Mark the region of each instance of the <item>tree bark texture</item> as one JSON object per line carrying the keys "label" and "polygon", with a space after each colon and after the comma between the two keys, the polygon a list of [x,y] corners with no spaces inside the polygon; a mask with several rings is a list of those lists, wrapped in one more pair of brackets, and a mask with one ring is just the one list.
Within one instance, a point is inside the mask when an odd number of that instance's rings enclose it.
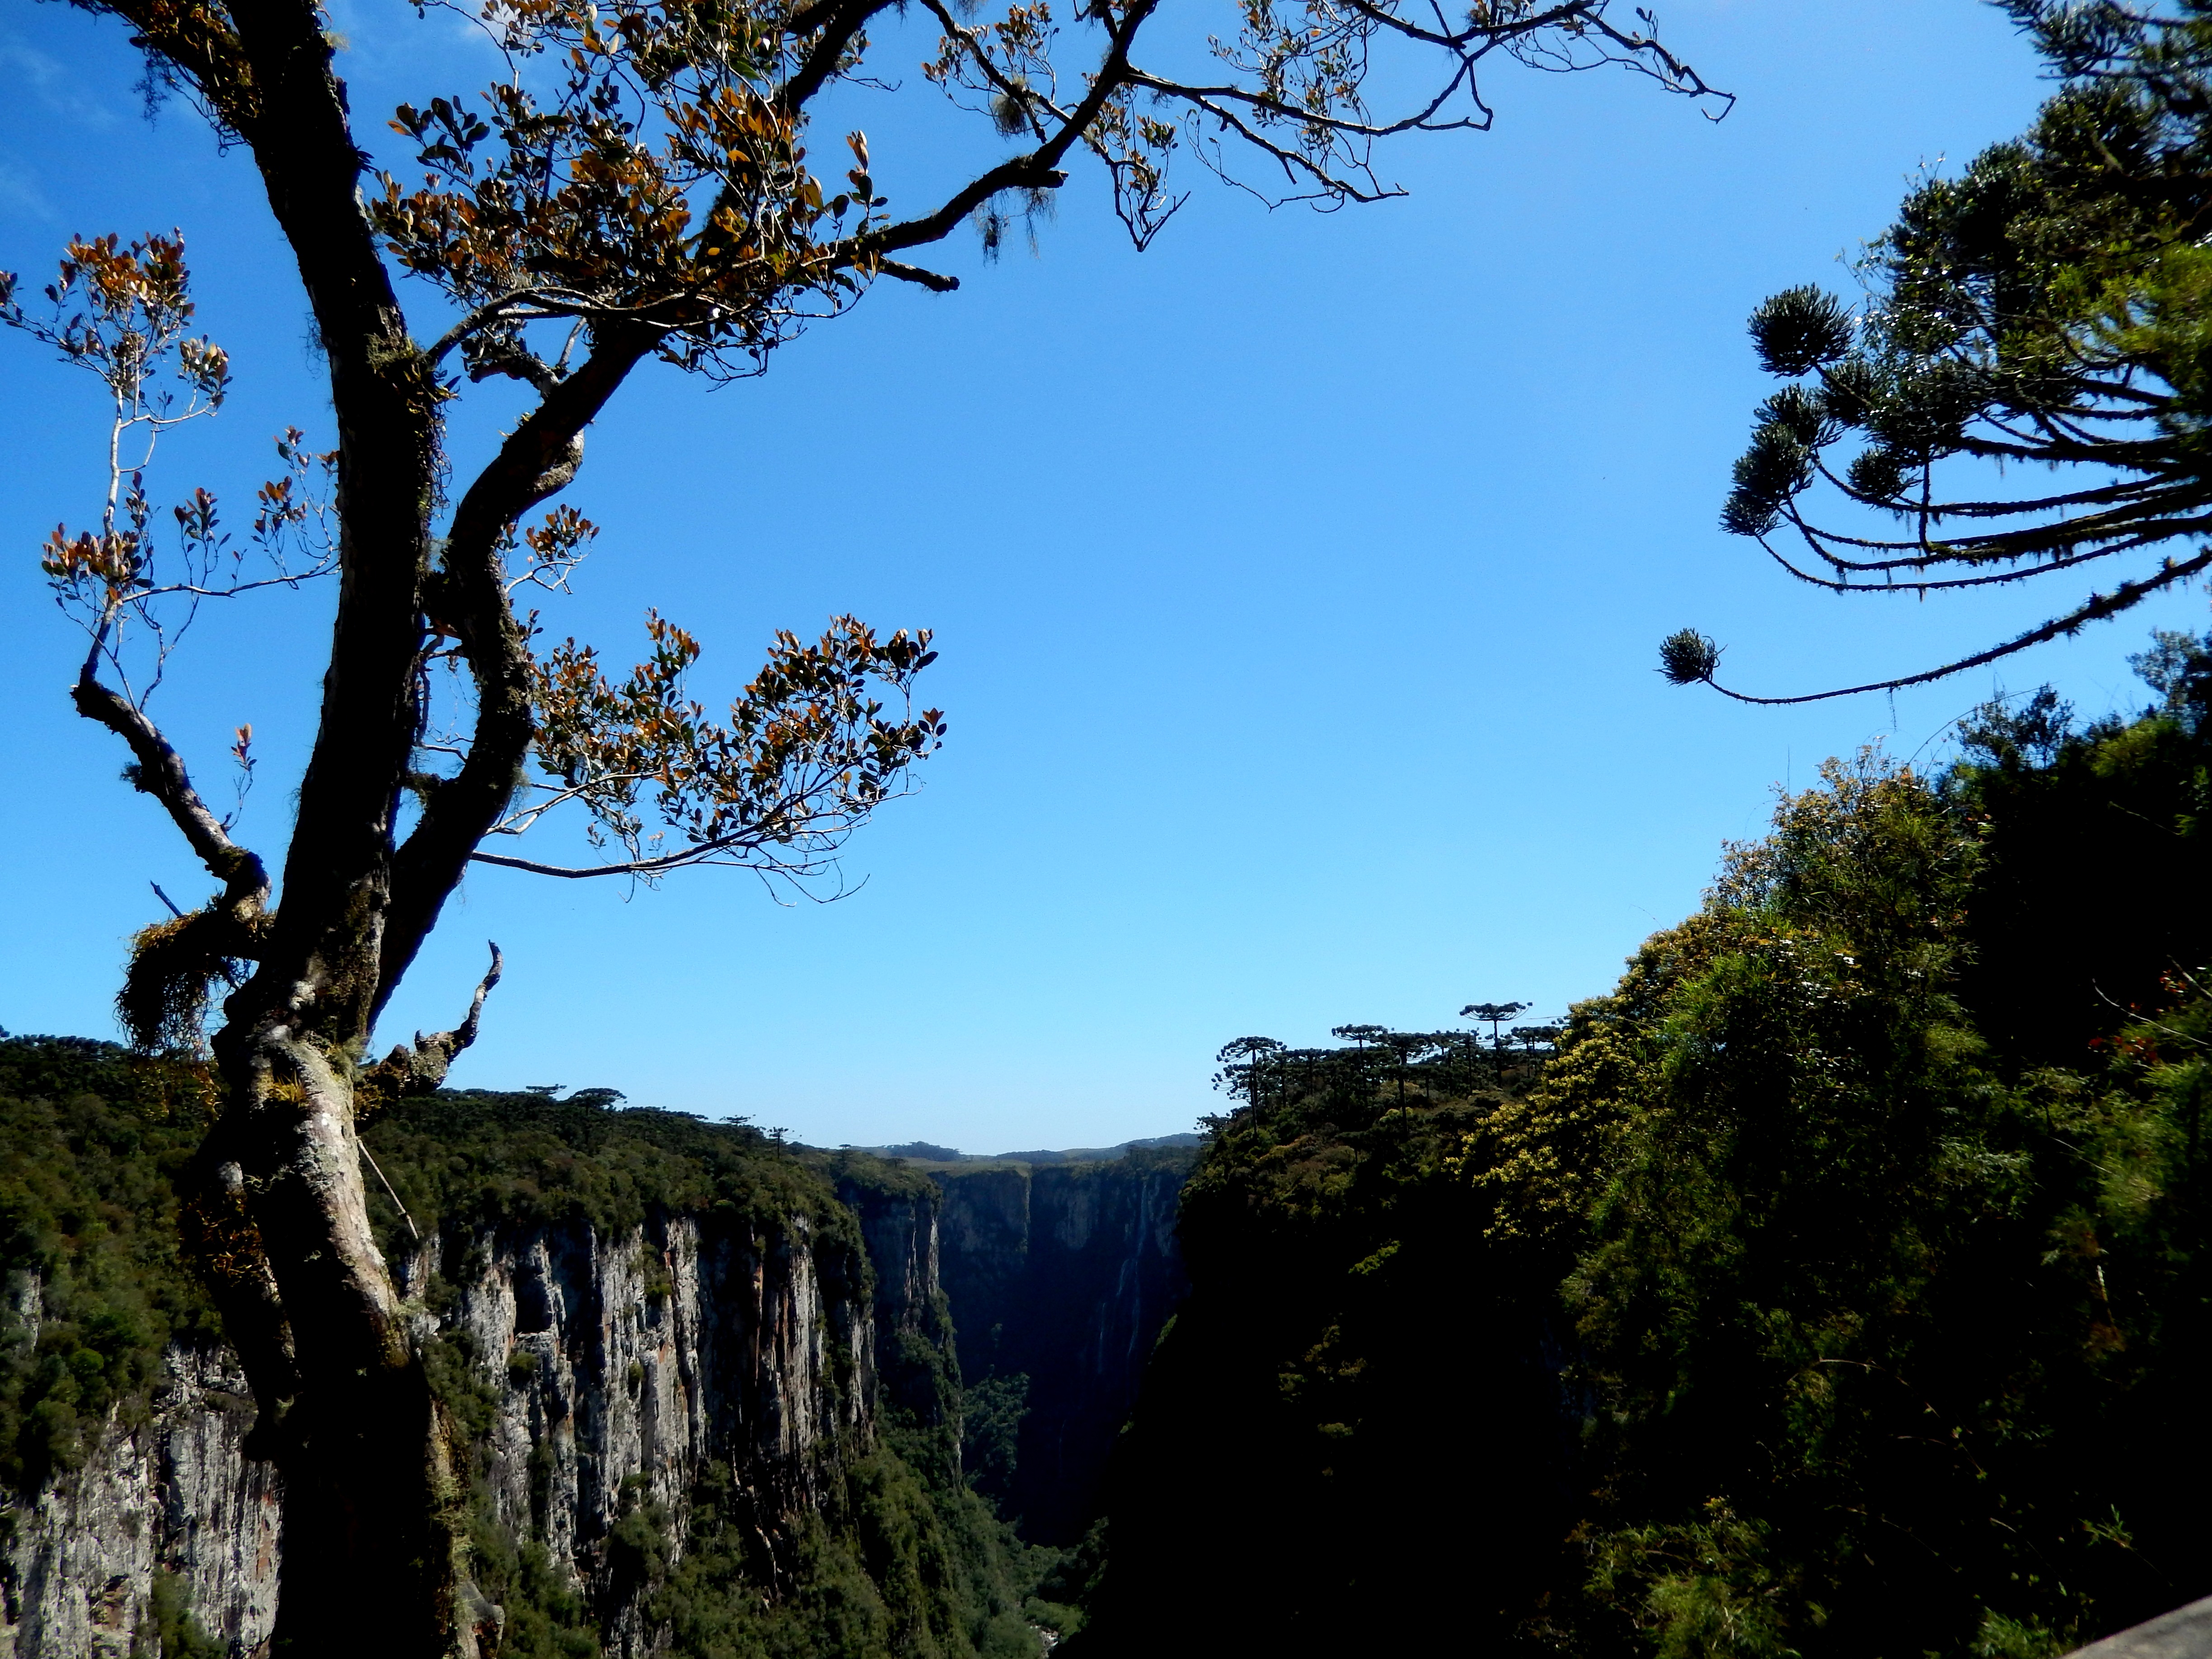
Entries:
{"label": "tree bark texture", "polygon": [[[275,218],[294,252],[327,362],[337,434],[336,511],[340,589],[320,713],[274,912],[261,860],[234,843],[194,790],[180,759],[137,708],[85,674],[76,703],[131,744],[141,787],[159,799],[224,889],[225,941],[254,970],[227,999],[213,1044],[226,1105],[197,1163],[186,1227],[258,1397],[254,1446],[285,1474],[285,1546],[274,1648],[279,1655],[474,1656],[497,1622],[466,1578],[464,1504],[453,1476],[448,1431],[369,1222],[356,1120],[362,1091],[434,1087],[475,1030],[475,1017],[364,1073],[361,1065],[374,1022],[516,786],[534,734],[526,638],[507,599],[502,551],[522,512],[568,483],[581,458],[581,432],[657,339],[651,329],[603,329],[589,356],[517,428],[462,498],[434,570],[433,532],[443,392],[434,363],[413,339],[358,193],[363,167],[319,13],[307,0],[234,0],[226,10],[167,0],[114,0],[114,8],[255,159]],[[479,703],[467,760],[456,777],[429,787],[404,846],[398,840],[401,799],[422,728],[421,672],[434,634],[459,639]]]}
{"label": "tree bark texture", "polygon": [[[191,1229],[261,1407],[254,1443],[285,1474],[284,1550],[275,1650],[295,1656],[475,1655],[479,1645],[462,1565],[462,1510],[451,1473],[447,1431],[368,1219],[356,1121],[356,1073],[382,997],[401,784],[420,731],[417,686],[438,444],[438,384],[409,329],[356,191],[362,169],[319,14],[302,0],[234,0],[226,14],[147,0],[120,0],[117,8],[253,154],[275,217],[295,252],[327,361],[338,437],[336,496],[341,585],[318,731],[302,782],[278,908],[254,942],[255,971],[228,998],[214,1045],[226,1106],[198,1162]],[[208,817],[172,752],[152,736],[169,763],[143,783],[187,830]],[[131,740],[148,778],[147,756],[124,710],[100,709],[88,676],[78,705]],[[193,843],[212,870],[234,859],[201,826]]]}

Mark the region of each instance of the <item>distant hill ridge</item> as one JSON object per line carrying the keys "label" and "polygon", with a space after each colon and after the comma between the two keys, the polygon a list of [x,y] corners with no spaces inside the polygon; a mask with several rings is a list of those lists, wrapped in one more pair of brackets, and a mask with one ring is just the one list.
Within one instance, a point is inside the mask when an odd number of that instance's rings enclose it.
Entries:
{"label": "distant hill ridge", "polygon": [[1206,1138],[1196,1133],[1186,1132],[1157,1137],[1133,1139],[1108,1147],[1052,1150],[1015,1151],[994,1154],[973,1154],[920,1140],[893,1146],[844,1149],[887,1158],[924,1164],[974,1164],[1013,1163],[1054,1164],[1117,1161],[1135,1150],[1197,1147]]}

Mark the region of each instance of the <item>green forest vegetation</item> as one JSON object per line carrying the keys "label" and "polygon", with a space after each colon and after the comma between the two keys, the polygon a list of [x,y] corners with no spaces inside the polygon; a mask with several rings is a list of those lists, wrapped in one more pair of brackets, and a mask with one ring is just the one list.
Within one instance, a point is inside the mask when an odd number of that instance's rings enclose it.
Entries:
{"label": "green forest vegetation", "polygon": [[1185,1194],[1182,1230],[1194,1292],[1163,1340],[1116,1474],[1084,1654],[1522,1650],[1583,1655],[2039,1657],[2212,1591],[2212,1530],[2199,1496],[2212,1455],[2202,1395],[2212,1328],[2205,1115],[2212,1078],[2212,888],[2204,863],[2212,791],[2212,645],[2166,634],[2137,662],[2159,698],[2140,718],[2079,725],[2051,694],[1986,707],[1960,727],[1958,759],[1928,775],[1870,748],[1779,803],[1768,836],[1732,848],[1698,913],[1648,940],[1611,994],[1578,1005],[1532,1085],[1477,1084],[1453,1055],[1405,1065],[1370,1041],[1330,1065],[1264,1053],[1231,1076],[1244,1103],[1222,1117]]}
{"label": "green forest vegetation", "polygon": [[[0,1526],[43,1482],[81,1466],[112,1412],[123,1425],[147,1420],[161,1395],[165,1346],[219,1343],[221,1322],[179,1246],[175,1187],[211,1115],[204,1072],[82,1038],[0,1038]],[[614,1583],[683,1659],[1018,1659],[1039,1649],[1023,1608],[1061,1555],[1024,1546],[961,1479],[957,1450],[963,1415],[957,1361],[940,1306],[934,1328],[885,1357],[886,1396],[873,1441],[823,1449],[821,1510],[805,1516],[789,1561],[774,1574],[726,1463],[703,1468],[683,1537],[656,1504],[634,1502],[609,1540]],[[848,1198],[915,1196],[925,1178],[876,1159],[784,1146],[752,1127],[650,1110],[617,1110],[611,1091],[582,1091],[562,1101],[538,1093],[448,1092],[395,1104],[363,1136],[423,1237],[468,1237],[582,1223],[610,1237],[678,1214],[761,1241],[805,1220],[828,1295],[872,1296],[874,1277]],[[507,1613],[501,1655],[517,1659],[592,1659],[609,1611],[573,1594],[536,1536],[518,1536],[495,1522],[480,1474],[496,1400],[465,1328],[446,1328],[428,1340],[426,1362],[459,1430],[461,1470],[472,1482],[471,1540],[477,1584]],[[165,1577],[154,1620],[163,1659],[216,1652]],[[397,1261],[416,1248],[406,1221],[379,1188],[371,1200],[386,1254]],[[453,1290],[434,1274],[422,1297],[433,1312],[452,1305]]]}
{"label": "green forest vegetation", "polygon": [[[1770,834],[1730,849],[1701,909],[1644,943],[1613,990],[1511,1047],[1352,1026],[1341,1049],[1234,1043],[1180,1222],[1193,1295],[1164,1334],[1091,1537],[1067,1552],[1025,1545],[985,1496],[1024,1404],[1005,1387],[964,1390],[942,1303],[886,1352],[879,1435],[824,1450],[823,1504],[803,1521],[778,1595],[731,1469],[708,1465],[683,1525],[641,1497],[609,1540],[614,1582],[685,1659],[1032,1654],[1044,1625],[1075,1655],[1491,1649],[1580,1656],[2042,1658],[2212,1590],[2212,1530],[2194,1496],[2212,1458],[2200,1387],[2212,1346],[2205,1115],[2212,1035],[2212,885],[2203,876],[2212,781],[2212,641],[2163,634],[2137,661],[2156,698],[2139,717],[2080,723],[2051,693],[1987,706],[1960,726],[1956,759],[1926,772],[1869,749],[1778,803]],[[210,1115],[204,1073],[76,1038],[0,1041],[0,1476],[17,1496],[82,1462],[94,1425],[155,1409],[165,1344],[216,1342],[221,1327],[178,1243],[174,1186]],[[586,1225],[613,1234],[681,1213],[757,1245],[803,1219],[832,1292],[876,1293],[855,1208],[925,1194],[921,1173],[585,1092],[445,1092],[387,1106],[363,1137],[407,1213],[373,1188],[377,1227],[394,1260],[424,1237]],[[477,1584],[508,1613],[502,1654],[562,1659],[599,1653],[607,1612],[567,1590],[538,1538],[501,1528],[478,1486],[471,1534]],[[477,1468],[494,1403],[484,1359],[452,1328],[430,1340],[428,1364]],[[163,1652],[205,1650],[174,1583],[163,1584]]]}
{"label": "green forest vegetation", "polygon": [[[0,1487],[14,1494],[33,1492],[55,1473],[79,1468],[111,1408],[127,1423],[144,1420],[161,1376],[162,1349],[171,1341],[216,1340],[220,1324],[181,1255],[173,1182],[202,1136],[209,1115],[198,1080],[189,1069],[130,1060],[113,1045],[76,1038],[0,1040],[0,1274],[5,1274],[0,1335]],[[0,1526],[12,1522],[12,1507],[0,1504]]]}
{"label": "green forest vegetation", "polygon": [[[670,1659],[1068,1659],[1482,1651],[1552,1659],[2042,1659],[2212,1592],[2212,637],[2165,632],[2136,660],[2152,701],[2134,715],[2084,721],[2050,690],[1997,700],[1960,723],[1951,757],[1926,769],[1871,746],[1783,794],[1769,830],[1732,848],[1700,907],[1558,1024],[1502,1028],[1522,1004],[1477,1005],[1478,1033],[1339,1028],[1345,1047],[1224,1048],[1229,1104],[1181,1188],[1188,1294],[1152,1353],[1101,1506],[1073,1548],[1030,1542],[1016,1512],[1024,1422],[1050,1380],[1042,1362],[997,1363],[1069,1339],[1067,1279],[1026,1289],[1027,1348],[977,1320],[964,1378],[946,1297],[878,1283],[867,1216],[935,1202],[928,1166],[809,1149],[744,1124],[620,1108],[613,1091],[429,1091],[472,1038],[499,957],[456,1030],[357,1066],[394,963],[409,962],[538,738],[582,754],[592,723],[552,680],[458,776],[411,771],[359,797],[384,816],[373,836],[358,807],[301,796],[307,870],[317,846],[371,849],[318,896],[289,885],[286,927],[324,905],[312,973],[281,968],[260,859],[214,830],[139,706],[84,673],[79,710],[127,737],[130,781],[161,801],[226,887],[218,905],[145,931],[119,1004],[147,1054],[80,1038],[0,1038],[0,1541],[40,1493],[169,1404],[167,1355],[225,1340],[217,1293],[246,1283],[210,1208],[222,1114],[250,1146],[252,1108],[307,1086],[283,1029],[313,1027],[332,1121],[358,1122],[373,1165],[367,1206],[386,1260],[406,1262],[416,1344],[373,1388],[337,1364],[294,1399],[210,1398],[219,1413],[258,1413],[248,1455],[283,1455],[296,1632],[365,1652],[409,1595],[439,1625],[480,1594],[509,1659],[594,1659],[627,1619]],[[1784,383],[1758,407],[1722,527],[1755,540],[1799,578],[1838,592],[1930,593],[2143,555],[2133,574],[1959,661],[1869,685],[1781,697],[1717,688],[1720,648],[1692,628],[1662,647],[1662,673],[1749,702],[1918,684],[2051,640],[2212,571],[2207,439],[2212,434],[2212,1],[2001,0],[2063,84],[2019,140],[1929,174],[1856,267],[1850,303],[1809,284],[1777,294],[1753,316],[1762,367]],[[873,1431],[831,1429],[804,1500],[750,1490],[733,1462],[707,1462],[681,1504],[627,1489],[588,1589],[551,1554],[533,1462],[532,1520],[503,1521],[490,1480],[501,1386],[525,1390],[547,1374],[537,1351],[489,1353],[451,1313],[485,1239],[661,1237],[672,1218],[764,1261],[802,1231],[827,1304],[874,1308]],[[944,733],[934,710],[893,725],[860,691],[872,679],[902,692],[929,659],[927,635],[879,641],[850,617],[816,649],[783,635],[762,686],[844,688],[823,748],[777,750],[685,851],[647,859],[619,766],[599,814],[630,857],[597,873],[750,860],[799,878]],[[475,307],[470,238],[435,247],[408,231],[416,271],[471,303],[469,379],[511,374],[546,398],[525,442],[547,464],[496,477],[506,508],[434,538],[420,514],[402,538],[443,586],[344,585],[394,634],[522,683],[508,586],[478,581],[467,638],[445,629],[464,554],[489,571],[597,408],[553,392],[505,307]],[[75,269],[105,261],[115,342],[97,350],[15,310],[0,275],[0,316],[102,369],[119,399],[189,316],[179,242],[71,244]],[[315,82],[322,150],[265,125],[260,66],[155,19],[149,94],[178,76],[280,173],[299,154],[352,155],[336,81]],[[703,107],[667,77],[596,79],[678,46],[647,22],[608,50],[578,48],[570,92],[684,129]],[[384,881],[393,791],[419,787],[434,862],[404,860],[412,941],[392,952],[359,920],[348,884]],[[224,1650],[197,1620],[174,1562],[151,1578],[133,1653],[202,1659]],[[465,204],[489,141],[437,99],[416,200]],[[601,399],[638,363],[689,337],[693,368],[729,344],[624,301]],[[97,549],[57,531],[47,573],[106,636],[121,605]],[[422,500],[436,399],[353,502]],[[1324,196],[1355,194],[1332,161],[1359,75],[1304,106]],[[310,1287],[360,1211],[346,1203],[295,1235],[281,1265]],[[316,334],[362,386],[396,361],[381,329]],[[1021,113],[1011,38],[977,46],[995,111]],[[1528,8],[1477,6],[1453,48],[1534,29]],[[1676,92],[1705,84],[1645,37],[1606,37]],[[524,540],[566,561],[593,532],[573,510]],[[1157,230],[1153,162],[1106,157]],[[321,1427],[390,1412],[381,1459]],[[809,756],[830,755],[837,812],[807,817]],[[548,12],[543,38],[599,40],[591,9]],[[230,1047],[205,1044],[206,993],[228,981]],[[434,1547],[358,1517],[428,1509]],[[203,346],[185,380],[212,401],[228,360]],[[888,247],[927,246],[966,210],[913,221]],[[365,234],[352,172],[334,174],[333,217]],[[574,159],[602,143],[565,115],[542,130]],[[1054,160],[1105,105],[1033,134]],[[265,1388],[271,1340],[225,1301]],[[866,1388],[856,1354],[827,1340],[835,1389]],[[665,1307],[673,1281],[642,1263],[637,1310]],[[1282,37],[1293,77],[1335,50]],[[866,140],[854,134],[856,199],[872,213]],[[670,295],[699,273],[663,260],[648,273]],[[1570,47],[1593,26],[1589,5],[1560,10]],[[294,235],[317,283],[325,237]],[[333,1305],[287,1288],[296,1321]]]}

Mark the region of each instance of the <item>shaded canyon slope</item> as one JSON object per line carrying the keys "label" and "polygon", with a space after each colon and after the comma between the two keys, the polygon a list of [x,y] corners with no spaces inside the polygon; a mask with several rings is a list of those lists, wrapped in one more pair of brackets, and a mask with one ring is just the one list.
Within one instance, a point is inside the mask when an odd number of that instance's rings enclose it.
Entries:
{"label": "shaded canyon slope", "polygon": [[1179,1234],[1193,1289],[1153,1353],[1128,1431],[1117,1443],[1099,1505],[1108,1515],[1103,1577],[1087,1594],[1089,1621],[1067,1648],[1068,1659],[1157,1659],[1239,1653],[1284,1656],[1544,1651],[1526,1629],[1535,1595],[1558,1575],[1578,1468],[1559,1326],[1542,1291],[1559,1277],[1556,1262],[1488,1247],[1480,1195],[1461,1171],[1465,1149],[1481,1134],[1495,1103],[1485,1098],[1395,1103],[1364,1095],[1340,1101],[1292,1099],[1230,1114],[1183,1188]]}
{"label": "shaded canyon slope", "polygon": [[[1188,1291],[1176,1228],[1179,1194],[1198,1154],[1194,1146],[1134,1147],[1118,1158],[1075,1164],[1009,1163],[979,1168],[934,1167],[931,1175],[940,1188],[942,1275],[969,1389],[970,1476],[1033,1543],[1074,1544],[1095,1516],[1105,1468],[1160,1333]],[[995,1401],[1001,1408],[1000,1445],[978,1444],[977,1406]]]}

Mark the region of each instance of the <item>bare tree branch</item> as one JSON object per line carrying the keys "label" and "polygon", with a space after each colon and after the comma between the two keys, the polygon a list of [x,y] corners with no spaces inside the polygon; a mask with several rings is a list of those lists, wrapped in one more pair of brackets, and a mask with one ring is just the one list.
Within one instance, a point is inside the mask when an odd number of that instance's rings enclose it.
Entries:
{"label": "bare tree branch", "polygon": [[396,1045],[385,1060],[362,1072],[356,1090],[377,1103],[431,1092],[442,1085],[453,1060],[477,1038],[483,1006],[503,974],[503,956],[495,942],[488,942],[491,964],[474,991],[466,1016],[454,1029],[429,1034],[416,1033],[412,1044]]}
{"label": "bare tree branch", "polygon": [[125,741],[134,756],[133,784],[162,805],[203,864],[224,885],[227,903],[257,908],[266,902],[270,887],[264,865],[258,855],[234,842],[220,819],[207,806],[191,783],[183,760],[142,710],[87,674],[72,688],[72,700],[82,714],[107,727]]}
{"label": "bare tree branch", "polygon": [[961,286],[958,278],[888,258],[878,258],[875,268],[884,274],[940,294],[956,291]]}

